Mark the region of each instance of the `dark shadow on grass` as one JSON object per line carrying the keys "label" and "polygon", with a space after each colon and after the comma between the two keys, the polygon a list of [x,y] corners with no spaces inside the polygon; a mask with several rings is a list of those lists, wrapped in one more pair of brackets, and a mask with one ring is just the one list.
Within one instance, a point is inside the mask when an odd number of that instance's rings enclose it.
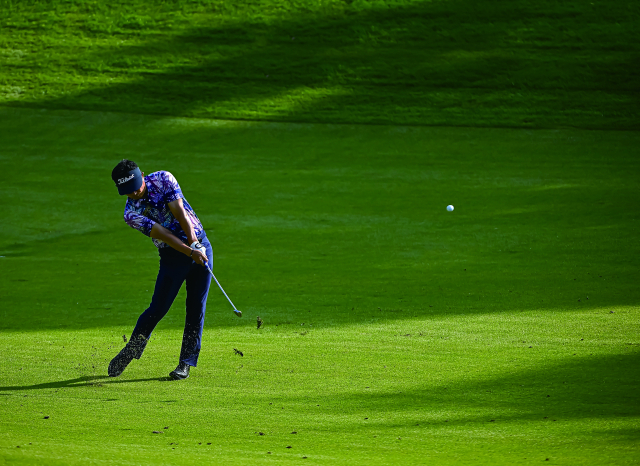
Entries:
{"label": "dark shadow on grass", "polygon": [[117,379],[107,376],[84,376],[76,378],[60,381],[48,382],[39,384],[22,386],[12,386],[0,387],[0,391],[11,391],[34,390],[48,389],[69,388],[96,386],[111,384],[129,383],[133,383],[155,381],[173,381],[170,377],[149,378],[139,379]]}
{"label": "dark shadow on grass", "polygon": [[[367,382],[369,389],[360,388],[360,393],[333,393],[325,398],[312,396],[295,400],[302,403],[320,404],[320,410],[325,413],[342,413],[347,406],[350,413],[362,415],[358,425],[369,430],[372,424],[383,428],[445,426],[455,427],[465,424],[483,424],[488,428],[500,428],[501,423],[550,423],[576,419],[595,420],[634,418],[640,415],[640,353],[622,355],[598,356],[570,356],[562,362],[548,363],[539,362],[533,370],[514,367],[510,374],[484,377],[479,373],[470,374],[469,381],[445,381],[430,384],[407,391],[376,391],[375,382]],[[388,421],[388,413],[407,413],[402,423]],[[640,431],[627,432],[623,435],[640,438]],[[526,358],[528,364],[536,363]]]}
{"label": "dark shadow on grass", "polygon": [[[547,127],[556,125],[597,127],[608,124],[602,114],[620,113],[614,129],[621,129],[637,109],[630,106],[630,99],[637,103],[638,75],[627,73],[637,61],[637,45],[610,24],[617,19],[597,13],[593,6],[575,2],[559,8],[556,4],[532,6],[529,2],[487,3],[479,7],[462,0],[448,0],[330,14],[297,14],[277,20],[234,20],[214,26],[200,24],[173,34],[154,33],[143,45],[120,45],[99,53],[79,56],[71,67],[75,75],[124,77],[125,83],[110,84],[108,79],[74,93],[66,90],[64,96],[30,101],[29,106],[114,111],[228,119],[255,119],[275,121],[306,121],[483,126]],[[121,37],[138,39],[140,31],[132,32],[124,28],[116,33]],[[94,25],[81,32],[91,35],[105,33]],[[597,37],[587,25],[593,21],[600,27]],[[617,94],[622,103],[618,105],[610,94]],[[13,104],[25,105],[17,99]]]}
{"label": "dark shadow on grass", "polygon": [[[208,328],[255,326],[256,314],[264,320],[266,329],[288,330],[358,324],[421,319],[402,333],[420,333],[430,320],[446,316],[500,314],[511,316],[522,311],[573,311],[605,314],[611,323],[618,321],[618,306],[636,306],[639,295],[633,279],[637,274],[638,243],[624,208],[597,208],[598,194],[623,200],[621,185],[627,185],[630,200],[637,161],[624,163],[616,171],[599,162],[601,158],[620,161],[601,144],[602,156],[565,155],[563,147],[527,150],[534,138],[510,140],[511,147],[524,152],[520,157],[501,149],[481,160],[473,160],[470,147],[457,145],[447,137],[462,134],[462,130],[411,129],[407,134],[386,128],[321,127],[317,125],[230,125],[250,128],[228,136],[215,124],[175,126],[153,129],[159,118],[80,112],[11,111],[33,127],[32,142],[48,129],[57,135],[79,134],[76,150],[86,150],[96,132],[104,139],[104,128],[118,123],[131,131],[120,135],[127,146],[134,137],[150,139],[141,145],[148,154],[146,165],[171,139],[176,143],[153,168],[185,170],[179,179],[211,236],[218,235],[215,273],[234,302],[246,315],[237,320],[220,290],[212,286],[206,320]],[[111,335],[112,341],[120,343],[148,304],[157,272],[157,253],[149,240],[122,223],[121,204],[108,177],[111,166],[90,173],[102,186],[93,193],[99,205],[112,198],[114,207],[97,209],[101,216],[92,232],[68,230],[59,217],[33,216],[34,223],[51,223],[64,233],[38,236],[6,249],[32,260],[19,260],[9,254],[2,261],[0,329],[30,332],[49,329],[127,328]],[[471,172],[459,182],[460,190],[477,197],[494,182],[505,183],[502,194],[528,203],[523,210],[508,212],[493,204],[486,211],[478,201],[470,214],[472,203],[447,217],[431,210],[431,190],[445,187],[452,196],[458,188],[455,158]],[[41,178],[65,179],[53,161],[43,157],[22,180],[39,188],[40,198],[82,197],[83,191],[53,183],[41,186]],[[582,172],[575,186],[532,192],[530,188],[570,180],[563,171],[581,158],[595,166]],[[517,131],[472,130],[472,146],[485,146]],[[184,300],[180,297],[160,328],[184,328]],[[193,171],[188,164],[192,156],[191,141],[199,141],[199,161],[207,172]],[[410,137],[407,153],[388,157],[384,150]],[[335,150],[335,158],[306,147],[322,143]],[[445,147],[428,145],[429,132],[442,134]],[[11,189],[17,191],[22,167],[9,175]],[[70,217],[83,218],[74,202]],[[21,154],[21,140],[7,154]],[[358,140],[345,145],[341,139],[353,136]],[[32,201],[13,207],[29,209]],[[48,141],[45,137],[37,143],[45,148]],[[301,146],[305,156],[293,156]],[[103,159],[115,156],[107,148]],[[441,158],[434,150],[454,156]],[[441,180],[428,176],[434,170]],[[308,137],[318,131],[322,137]]]}

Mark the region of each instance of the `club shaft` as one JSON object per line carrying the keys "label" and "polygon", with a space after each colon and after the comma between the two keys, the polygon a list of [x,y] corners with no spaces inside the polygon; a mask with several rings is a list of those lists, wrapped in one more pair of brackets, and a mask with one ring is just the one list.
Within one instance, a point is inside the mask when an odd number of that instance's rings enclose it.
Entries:
{"label": "club shaft", "polygon": [[207,265],[206,267],[207,269],[210,273],[225,296],[232,306],[234,310],[238,311],[237,310],[235,306],[230,299],[222,287],[210,268]]}

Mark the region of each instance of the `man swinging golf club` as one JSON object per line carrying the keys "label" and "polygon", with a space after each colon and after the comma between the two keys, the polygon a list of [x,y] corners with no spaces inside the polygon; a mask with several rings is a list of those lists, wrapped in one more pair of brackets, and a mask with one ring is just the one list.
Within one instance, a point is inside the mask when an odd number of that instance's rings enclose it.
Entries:
{"label": "man swinging golf club", "polygon": [[212,277],[206,263],[213,264],[213,252],[201,222],[185,198],[175,177],[167,171],[157,171],[145,177],[135,162],[124,159],[111,172],[119,194],[128,196],[124,213],[124,221],[133,228],[152,238],[160,257],[160,266],[151,303],[139,318],[128,343],[111,361],[108,368],[108,376],[118,377],[131,361],[141,357],[152,331],[169,310],[182,284],[186,280],[186,318],[178,366],[168,375],[177,380],[187,379],[191,365],[196,367],[200,350],[207,298]]}

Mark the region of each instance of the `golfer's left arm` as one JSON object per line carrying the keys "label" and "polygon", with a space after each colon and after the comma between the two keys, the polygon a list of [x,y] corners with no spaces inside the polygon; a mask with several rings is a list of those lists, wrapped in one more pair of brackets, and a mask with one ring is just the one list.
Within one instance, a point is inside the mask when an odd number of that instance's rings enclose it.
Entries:
{"label": "golfer's left arm", "polygon": [[165,243],[174,249],[192,258],[197,263],[200,265],[205,265],[208,260],[206,255],[197,249],[193,249],[185,244],[169,230],[157,223],[154,223],[150,233],[150,236]]}
{"label": "golfer's left arm", "polygon": [[180,198],[168,203],[169,208],[173,215],[178,221],[188,240],[188,243],[191,244],[198,241],[193,227],[186,215],[186,212],[184,208],[182,199]]}

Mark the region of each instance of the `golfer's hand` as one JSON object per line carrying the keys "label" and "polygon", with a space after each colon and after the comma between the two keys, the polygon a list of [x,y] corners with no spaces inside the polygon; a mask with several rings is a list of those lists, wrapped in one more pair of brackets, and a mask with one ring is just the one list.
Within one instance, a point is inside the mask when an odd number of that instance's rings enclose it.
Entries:
{"label": "golfer's hand", "polygon": [[205,265],[208,261],[206,254],[206,249],[200,242],[195,242],[190,245],[193,250],[192,257],[195,262],[200,265]]}
{"label": "golfer's hand", "polygon": [[207,262],[208,260],[206,254],[205,254],[199,249],[193,249],[192,259],[199,265],[203,265],[204,266]]}

